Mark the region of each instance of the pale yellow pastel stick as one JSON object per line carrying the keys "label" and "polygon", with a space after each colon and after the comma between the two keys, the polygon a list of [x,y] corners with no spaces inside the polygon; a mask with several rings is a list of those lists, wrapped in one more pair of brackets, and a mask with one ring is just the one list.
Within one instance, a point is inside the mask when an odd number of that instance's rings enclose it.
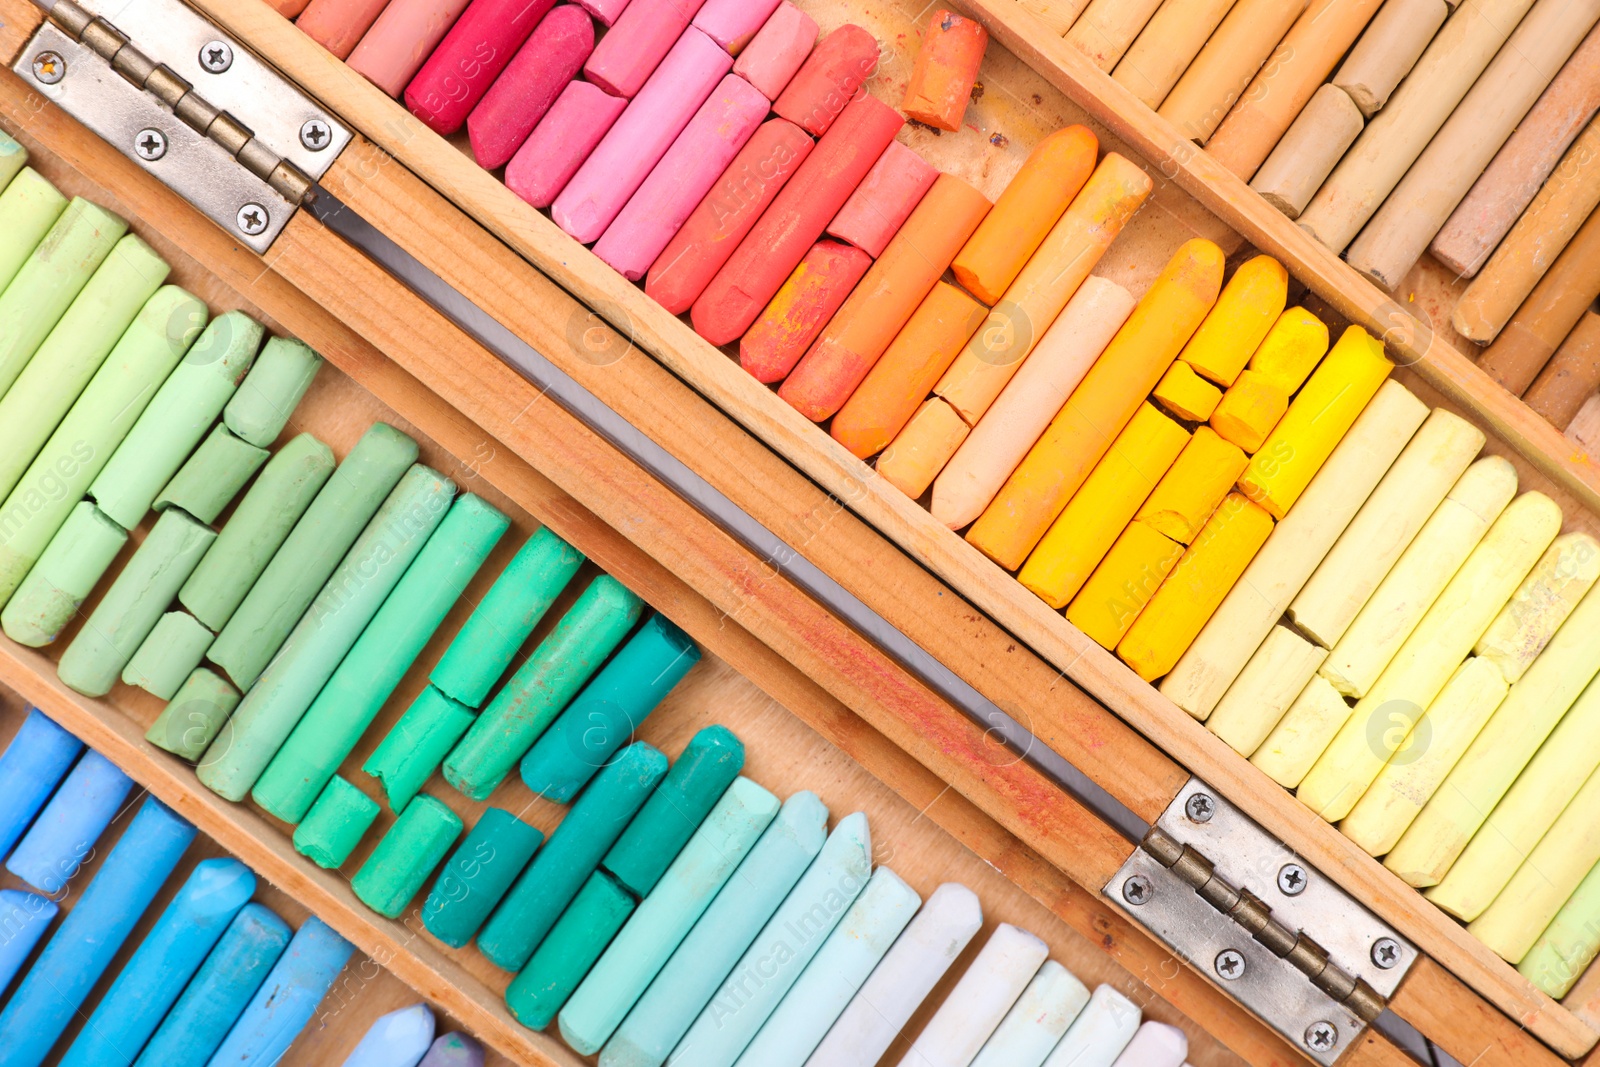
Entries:
{"label": "pale yellow pastel stick", "polygon": [[1234,4],[1234,0],[1165,0],[1115,67],[1112,76],[1152,110],[1157,109]]}
{"label": "pale yellow pastel stick", "polygon": [[1112,71],[1160,6],[1161,0],[1093,0],[1064,38],[1104,71]]}
{"label": "pale yellow pastel stick", "polygon": [[[1339,826],[1341,832],[1370,854],[1378,857],[1391,850],[1506,696],[1508,687],[1497,666],[1481,658],[1473,656],[1463,663],[1428,707],[1425,715],[1391,756],[1371,786]],[[1409,723],[1402,715],[1390,728],[1405,730]]]}
{"label": "pale yellow pastel stick", "polygon": [[1106,649],[1114,649],[1171,571],[1185,548],[1182,544],[1167,537],[1141,522],[1135,521],[1124,530],[1094,573],[1066,610],[1066,619]]}
{"label": "pale yellow pastel stick", "polygon": [[1288,627],[1276,624],[1207,720],[1207,728],[1248,759],[1259,748],[1316,672],[1327,652]]}
{"label": "pale yellow pastel stick", "polygon": [[1306,0],[1239,0],[1157,110],[1177,127],[1183,136],[1205,145],[1256,73],[1267,61],[1307,5]]}
{"label": "pale yellow pastel stick", "polygon": [[1486,441],[1483,431],[1443,408],[1433,411],[1287,610],[1295,626],[1325,648],[1333,648],[1382,580],[1471,463]]}
{"label": "pale yellow pastel stick", "polygon": [[1460,477],[1352,620],[1319,670],[1343,695],[1359,698],[1366,695],[1406,639],[1517,492],[1517,471],[1504,457],[1490,456],[1477,461]]}
{"label": "pale yellow pastel stick", "polygon": [[1299,799],[1332,823],[1344,819],[1376,777],[1389,756],[1404,739],[1404,729],[1384,725],[1406,717],[1414,725],[1558,533],[1563,518],[1559,506],[1541,493],[1527,492],[1509,504],[1416,627],[1299,788]]}
{"label": "pale yellow pastel stick", "polygon": [[1428,414],[1428,407],[1397,382],[1387,380],[1278,528],[1160,687],[1163,694],[1194,717],[1205,720],[1308,579]]}
{"label": "pale yellow pastel stick", "polygon": [[1180,544],[1189,544],[1211,514],[1226,496],[1249,459],[1243,451],[1221,438],[1209,426],[1199,426],[1178,457],[1136,513],[1136,519]]}
{"label": "pale yellow pastel stick", "polygon": [[968,426],[948,404],[938,397],[927,400],[875,462],[877,473],[907,496],[919,500],[947,461],[956,451],[967,436]]}
{"label": "pale yellow pastel stick", "polygon": [[1280,785],[1292,790],[1296,787],[1352,713],[1352,709],[1325,678],[1314,676],[1269,735],[1251,756],[1251,762]]}
{"label": "pale yellow pastel stick", "polygon": [[1473,648],[1476,654],[1496,664],[1509,683],[1518,681],[1600,576],[1600,543],[1587,533],[1575,532],[1557,538],[1510,601]]}
{"label": "pale yellow pastel stick", "polygon": [[1283,312],[1287,297],[1287,272],[1278,261],[1269,256],[1259,255],[1241,265],[1227,283],[1207,316],[1179,354],[1178,359],[1193,368],[1199,374],[1225,387],[1231,385],[1265,339]]}

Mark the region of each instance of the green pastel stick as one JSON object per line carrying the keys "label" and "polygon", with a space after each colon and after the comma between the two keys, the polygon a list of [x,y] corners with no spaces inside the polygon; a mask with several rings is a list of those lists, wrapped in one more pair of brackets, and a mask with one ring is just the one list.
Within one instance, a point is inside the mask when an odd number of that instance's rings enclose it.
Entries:
{"label": "green pastel stick", "polygon": [[176,611],[163,614],[149,634],[139,646],[122,673],[124,683],[137,686],[163,699],[170,700],[198,667],[215,635],[186,612]]}
{"label": "green pastel stick", "polygon": [[456,948],[466,946],[544,841],[544,834],[501,808],[488,808],[446,864],[421,911],[424,926],[442,942]]}
{"label": "green pastel stick", "polygon": [[193,671],[167,704],[146,734],[146,739],[161,748],[191,762],[199,759],[241,700],[241,693],[223,678],[204,666]]}
{"label": "green pastel stick", "polygon": [[468,493],[455,500],[443,518],[256,783],[251,795],[261,807],[285,821],[297,823],[366,731],[508,527],[507,517],[480,497]]}
{"label": "green pastel stick", "polygon": [[328,783],[304,819],[296,828],[293,835],[294,848],[324,869],[336,869],[343,865],[379,814],[379,805],[346,779],[336,775]]}
{"label": "green pastel stick", "polygon": [[[88,491],[103,512],[129,530],[138,524],[153,505],[157,496],[201,441],[255,358],[265,329],[240,311],[228,311],[212,320],[159,390]],[[187,507],[191,514],[208,522],[214,519]]]}
{"label": "green pastel stick", "polygon": [[204,785],[230,800],[242,800],[359,637],[442,518],[456,489],[452,481],[418,463],[407,472],[349,551],[235,713],[224,726],[199,766],[198,777]]}
{"label": "green pastel stick", "polygon": [[545,527],[535,532],[501,573],[429,675],[432,684],[453,699],[471,708],[481,707],[539,621],[579,569],[586,557]]}
{"label": "green pastel stick", "polygon": [[430,796],[422,795],[413,800],[388,831],[351,881],[353,892],[371,909],[391,919],[403,913],[428,877],[443,859],[463,829],[462,820],[444,804]]}
{"label": "green pastel stick", "polygon": [[273,337],[267,343],[255,365],[224,408],[223,417],[227,428],[241,439],[258,447],[266,448],[276,440],[314,379],[322,363],[321,357],[302,342],[291,338]]}
{"label": "green pastel stick", "polygon": [[377,511],[417,458],[417,442],[385,423],[376,423],[366,432],[327,481],[220,632],[208,658],[223,669],[235,684],[246,690],[253,685]]}
{"label": "green pastel stick", "polygon": [[72,688],[91,697],[108,693],[125,667],[171,603],[179,587],[215,538],[215,532],[176,508],[161,516],[97,605],[89,619],[67,647],[58,666],[59,679]]}
{"label": "green pastel stick", "polygon": [[505,997],[509,1009],[524,1026],[540,1031],[549,1025],[637,906],[634,898],[603,871],[597,871],[590,877],[520,973],[508,986]]}
{"label": "green pastel stick", "polygon": [[649,894],[672,862],[737,777],[746,759],[743,743],[725,727],[714,724],[699,731],[688,744],[650,799],[606,856],[601,866],[633,893],[641,898]]}
{"label": "green pastel stick", "polygon": [[447,759],[443,769],[448,782],[473,800],[486,799],[622,640],[642,613],[642,601],[613,577],[601,575],[595,579],[495,697]]}
{"label": "green pastel stick", "polygon": [[450,751],[474,722],[473,712],[428,684],[363,765],[364,772],[377,778],[391,811],[402,811],[437,770]]}
{"label": "green pastel stick", "polygon": [[0,189],[6,188],[16,175],[26,164],[28,157],[26,149],[2,130],[0,130]]}
{"label": "green pastel stick", "polygon": [[1517,966],[1520,973],[1553,999],[1560,1000],[1568,993],[1600,951],[1600,864],[1591,869]]}
{"label": "green pastel stick", "polygon": [[290,440],[272,456],[221,531],[215,544],[179,592],[179,602],[215,632],[222,630],[333,473],[336,464],[331,449],[307,432]]}
{"label": "green pastel stick", "polygon": [[[68,202],[51,184],[30,167],[23,167],[0,194],[0,291],[4,290],[64,211]],[[6,163],[17,158],[0,155],[0,174]]]}
{"label": "green pastel stick", "polygon": [[129,538],[127,531],[86,500],[77,503],[0,615],[0,626],[11,639],[30,647],[41,647],[53,642],[68,625]]}
{"label": "green pastel stick", "polygon": [[214,520],[270,456],[268,451],[242,441],[219,423],[160,492],[153,505],[157,512],[176,505],[208,523]]}
{"label": "green pastel stick", "polygon": [[666,773],[668,760],[658,749],[638,741],[620,752],[576,801],[538,855],[512,887],[478,935],[478,947],[490,962],[507,971],[520,971],[611,846]]}
{"label": "green pastel stick", "polygon": [[12,385],[93,274],[127,230],[127,222],[82,198],[74,198],[0,295],[0,396]]}

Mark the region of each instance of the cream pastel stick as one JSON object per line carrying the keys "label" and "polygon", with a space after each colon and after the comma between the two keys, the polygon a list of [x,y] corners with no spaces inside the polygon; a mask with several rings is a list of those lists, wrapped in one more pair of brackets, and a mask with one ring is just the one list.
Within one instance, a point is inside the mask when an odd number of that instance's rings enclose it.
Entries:
{"label": "cream pastel stick", "polygon": [[1207,720],[1207,728],[1247,758],[1259,748],[1312,678],[1327,653],[1286,626],[1276,624]]}
{"label": "cream pastel stick", "polygon": [[968,435],[970,429],[953,407],[938,396],[926,401],[875,463],[877,473],[907,496],[919,499]]}
{"label": "cream pastel stick", "polygon": [[1495,664],[1510,684],[1519,680],[1600,576],[1600,543],[1587,533],[1575,532],[1559,536],[1473,648],[1477,655]]}
{"label": "cream pastel stick", "polygon": [[1352,713],[1352,709],[1338,691],[1324,678],[1319,675],[1312,678],[1268,736],[1250,757],[1252,764],[1288,790],[1296,788]]}
{"label": "cream pastel stick", "polygon": [[1113,79],[1123,85],[1151,109],[1157,109],[1233,5],[1236,0],[1164,0],[1112,71]]}
{"label": "cream pastel stick", "polygon": [[1066,35],[1066,40],[1104,71],[1112,71],[1161,5],[1161,0],[1093,0]]}
{"label": "cream pastel stick", "polygon": [[1162,104],[1158,113],[1175,124],[1183,135],[1205,145],[1258,71],[1272,57],[1280,42],[1307,6],[1304,0],[1239,0]]}
{"label": "cream pastel stick", "polygon": [[1362,114],[1344,90],[1330,84],[1319,88],[1251,178],[1251,187],[1290,219],[1297,218],[1365,126]]}
{"label": "cream pastel stick", "polygon": [[1421,56],[1451,12],[1445,0],[1387,0],[1334,75],[1331,84],[1343,89],[1367,119],[1376,114]]}

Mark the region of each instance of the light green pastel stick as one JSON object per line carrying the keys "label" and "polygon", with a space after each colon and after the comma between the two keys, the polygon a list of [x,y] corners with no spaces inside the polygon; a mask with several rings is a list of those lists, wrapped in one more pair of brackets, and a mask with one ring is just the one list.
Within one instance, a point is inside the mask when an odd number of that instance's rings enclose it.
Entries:
{"label": "light green pastel stick", "polygon": [[0,189],[8,188],[8,184],[25,165],[28,158],[26,149],[2,130],[0,130]]}
{"label": "light green pastel stick", "polygon": [[221,631],[333,472],[336,464],[331,449],[307,432],[290,440],[272,456],[230,517],[212,548],[179,592],[179,600],[194,616],[215,631]]}
{"label": "light green pastel stick", "polygon": [[[68,200],[32,168],[24,167],[10,182],[0,194],[0,292],[8,285],[66,208]],[[0,168],[7,159],[0,155]]]}
{"label": "light green pastel stick", "polygon": [[193,338],[188,294],[172,286],[157,294],[170,268],[142,240],[131,234],[122,238],[84,287],[0,401],[0,494],[8,494],[18,485],[18,479],[137,317],[144,330],[158,330],[186,348]]}
{"label": "light green pastel stick", "polygon": [[212,530],[176,508],[159,519],[65,651],[58,666],[58,675],[65,684],[86,695],[101,696],[109,692],[121,673],[165,611],[181,585],[216,536]]}
{"label": "light green pastel stick", "polygon": [[362,770],[378,780],[391,811],[400,812],[421,789],[475,720],[472,710],[446,696],[431,685],[427,685],[366,761]]}
{"label": "light green pastel stick", "polygon": [[243,440],[258,447],[268,447],[274,442],[312,382],[322,363],[321,357],[302,342],[290,338],[272,337],[267,343],[256,363],[224,410],[224,422],[230,431]]}
{"label": "light green pastel stick", "polygon": [[169,286],[150,299],[0,508],[0,603],[8,601],[162,383],[205,323],[205,307],[197,298]]}
{"label": "light green pastel stick", "polygon": [[362,436],[317,495],[220,632],[208,655],[240,688],[251,688],[378,509],[417,457],[417,442],[387,424],[376,423]]}
{"label": "light green pastel stick", "polygon": [[124,683],[137,686],[163,699],[171,700],[183,684],[199,666],[215,635],[186,612],[176,611],[164,613],[123,670],[122,677]]}
{"label": "light green pastel stick", "polygon": [[238,439],[219,423],[162,490],[153,505],[158,512],[172,506],[180,507],[206,522],[213,521],[269,457],[268,451]]}
{"label": "light green pastel stick", "polygon": [[366,731],[508,527],[507,517],[480,497],[467,493],[450,505],[449,510],[261,776],[251,793],[259,806],[287,822],[298,822]]}
{"label": "light green pastel stick", "polygon": [[1518,971],[1553,999],[1564,998],[1600,951],[1600,864],[1591,869],[1518,965]]}
{"label": "light green pastel stick", "polygon": [[0,626],[11,639],[30,647],[41,647],[54,641],[71,621],[128,539],[127,531],[101,513],[95,505],[84,500],[76,505],[0,615]]}
{"label": "light green pastel stick", "polygon": [[343,777],[335,776],[327,785],[305,819],[295,828],[293,842],[296,849],[324,869],[336,869],[344,863],[379,814],[379,805]]}
{"label": "light green pastel stick", "polygon": [[341,562],[234,715],[226,723],[199,766],[198,777],[209,789],[230,800],[242,800],[252,787],[443,518],[456,487],[449,479],[418,463],[407,472]]}
{"label": "light green pastel stick", "polygon": [[225,721],[238,705],[242,696],[231,684],[209,669],[201,667],[193,671],[166,706],[146,734],[146,739],[159,747],[189,761],[197,760],[209,745]]}
{"label": "light green pastel stick", "polygon": [[[212,320],[163,385],[90,488],[89,495],[105,514],[129,530],[138,524],[150,509],[159,493],[201,441],[255,358],[265,329],[240,311],[228,311]],[[208,522],[212,520],[191,509],[185,509]]]}

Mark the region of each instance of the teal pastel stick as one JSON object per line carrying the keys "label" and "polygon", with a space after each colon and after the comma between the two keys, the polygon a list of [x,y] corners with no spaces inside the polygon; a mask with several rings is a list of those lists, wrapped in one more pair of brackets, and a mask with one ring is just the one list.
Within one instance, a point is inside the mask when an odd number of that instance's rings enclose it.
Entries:
{"label": "teal pastel stick", "polygon": [[159,511],[178,506],[206,523],[213,522],[268,459],[269,453],[236,437],[219,423],[159,493],[152,507]]}
{"label": "teal pastel stick", "polygon": [[666,773],[667,757],[648,744],[637,742],[623,750],[601,773],[567,813],[542,850],[519,877],[477,936],[479,949],[491,963],[507,971],[520,971],[609,849]]}
{"label": "teal pastel stick", "polygon": [[416,1067],[427,1053],[433,1040],[436,1024],[434,1014],[426,1004],[420,1003],[383,1015],[372,1025],[343,1063],[343,1067]]}
{"label": "teal pastel stick", "polygon": [[541,1030],[548,1026],[636,907],[635,898],[603,871],[594,872],[506,991],[506,1002],[513,1015],[527,1028]]}
{"label": "teal pastel stick", "polygon": [[812,792],[804,791],[792,795],[697,921],[601,1051],[601,1067],[658,1067],[662,1065],[824,846],[828,810]]}
{"label": "teal pastel stick", "polygon": [[29,647],[42,647],[54,642],[70,623],[128,540],[128,532],[86,500],[76,505],[0,614],[0,626],[11,639]]}
{"label": "teal pastel stick", "polygon": [[210,1060],[211,1067],[271,1067],[279,1063],[284,1053],[313,1017],[316,1009],[353,952],[353,946],[314,915],[301,926]]}
{"label": "teal pastel stick", "polygon": [[0,756],[0,856],[8,855],[72,767],[83,749],[81,742],[36,708],[30,708],[20,728]]}
{"label": "teal pastel stick", "polygon": [[26,149],[12,137],[0,129],[0,189],[5,189],[27,162],[28,156]]}
{"label": "teal pastel stick", "polygon": [[95,845],[123,805],[133,785],[132,780],[111,761],[91,749],[83,755],[6,862],[6,869],[34,888],[52,896],[60,894],[94,852]]}
{"label": "teal pastel stick", "polygon": [[972,1067],[1040,1067],[1091,998],[1088,989],[1058,962],[1047,959],[973,1061]]}
{"label": "teal pastel stick", "polygon": [[201,861],[132,955],[64,1056],[58,1067],[126,1067],[130,1057],[146,1044],[235,917],[255,892],[256,877],[235,858],[214,858]]}
{"label": "teal pastel stick", "polygon": [[747,778],[736,778],[558,1015],[562,1038],[581,1055],[592,1055],[600,1050],[777,814],[780,804],[775,796]]}
{"label": "teal pastel stick", "polygon": [[122,679],[125,684],[137,686],[169,702],[200,665],[214,637],[211,631],[185,612],[176,611],[163,614],[122,672]]}
{"label": "teal pastel stick", "polygon": [[462,820],[444,804],[424,794],[413,800],[386,833],[351,882],[355,895],[376,912],[392,919],[403,913],[429,876],[444,858],[463,829]]}
{"label": "teal pastel stick", "polygon": [[871,876],[863,890],[736,1061],[742,1067],[802,1067],[920,906],[921,898],[894,871],[880,866]]}
{"label": "teal pastel stick", "polygon": [[0,997],[4,994],[12,981],[21,970],[59,910],[58,905],[44,896],[14,889],[2,889],[0,893],[0,927],[5,933],[0,939]]}
{"label": "teal pastel stick", "polygon": [[[4,187],[4,192],[0,194],[0,293],[8,285],[66,208],[68,200],[32,168],[24,167]],[[14,162],[18,156],[0,157],[0,174],[8,162]]]}
{"label": "teal pastel stick", "polygon": [[255,785],[251,795],[261,807],[287,822],[298,822],[374,720],[510,524],[506,516],[478,496],[466,494],[456,499],[272,760]]}
{"label": "teal pastel stick", "polygon": [[337,869],[343,865],[376,819],[380,806],[343,777],[335,775],[324,789],[306,817],[295,829],[292,839],[295,849],[324,869]]}
{"label": "teal pastel stick", "polygon": [[672,766],[662,783],[605,858],[601,865],[637,897],[647,897],[683,847],[732,784],[744,765],[745,751],[742,742],[724,726],[714,724],[697,732]]}
{"label": "teal pastel stick", "polygon": [[194,670],[169,701],[146,734],[146,739],[161,748],[191,762],[199,759],[227,719],[238,706],[241,696],[231,684],[207,668],[201,667]]}
{"label": "teal pastel stick", "polygon": [[446,760],[442,770],[448,782],[472,800],[486,800],[537,739],[622,640],[641,614],[643,601],[610,575],[596,577],[552,630],[494,698]]}
{"label": "teal pastel stick", "polygon": [[456,488],[450,480],[419,463],[404,476],[350,550],[233,716],[227,721],[199,765],[198,777],[203,784],[228,800],[242,800],[326,684],[443,517]]}
{"label": "teal pastel stick", "polygon": [[660,614],[653,614],[586,686],[521,761],[521,775],[526,785],[534,792],[558,803],[568,803],[632,735],[661,701],[699,659],[701,653],[685,633]]}
{"label": "teal pastel stick", "polygon": [[428,684],[379,744],[363,766],[363,772],[377,778],[391,811],[400,812],[423,787],[475,720],[473,712]]}
{"label": "teal pastel stick", "polygon": [[488,808],[447,862],[421,911],[423,924],[439,941],[459,949],[470,941],[545,840],[542,832],[500,808]]}
{"label": "teal pastel stick", "polygon": [[473,709],[481,707],[539,621],[577,572],[586,557],[544,526],[531,536],[499,576],[430,673],[430,683],[451,698]]}
{"label": "teal pastel stick", "polygon": [[258,360],[223,410],[224,423],[232,434],[257,447],[267,448],[276,440],[311,384],[322,364],[321,357],[302,342],[291,338],[275,337],[269,339]]}

